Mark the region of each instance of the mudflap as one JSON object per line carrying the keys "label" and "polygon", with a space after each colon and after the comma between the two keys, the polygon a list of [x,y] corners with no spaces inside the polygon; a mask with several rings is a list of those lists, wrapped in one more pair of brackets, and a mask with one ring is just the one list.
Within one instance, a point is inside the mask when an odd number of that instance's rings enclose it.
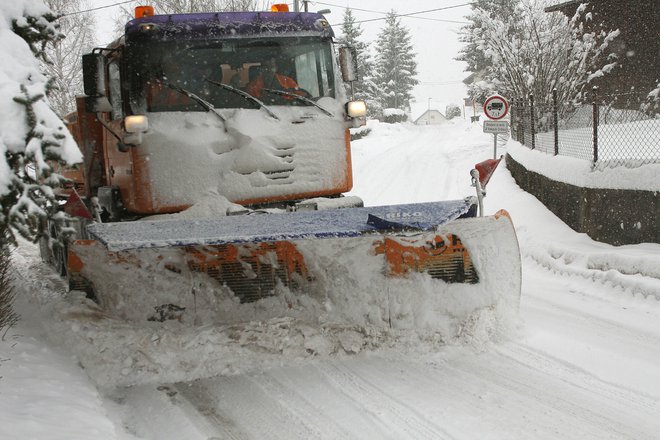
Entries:
{"label": "mudflap", "polygon": [[103,308],[127,320],[144,321],[166,305],[176,305],[178,320],[198,324],[255,322],[284,317],[314,323],[406,330],[451,337],[478,327],[487,332],[497,332],[500,324],[517,314],[521,285],[521,268],[519,248],[513,225],[505,211],[494,216],[477,218],[457,218],[431,231],[375,231],[355,237],[305,237],[250,243],[207,244],[129,249],[111,251],[97,240],[78,240],[69,247],[69,272],[71,277],[92,286]]}

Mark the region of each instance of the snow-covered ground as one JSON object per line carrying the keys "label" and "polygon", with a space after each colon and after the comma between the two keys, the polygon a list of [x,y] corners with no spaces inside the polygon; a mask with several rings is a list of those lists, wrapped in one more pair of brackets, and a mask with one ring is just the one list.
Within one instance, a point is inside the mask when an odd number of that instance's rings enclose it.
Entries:
{"label": "snow-covered ground", "polygon": [[[647,117],[641,113],[638,120],[631,122],[601,122],[598,128],[598,167],[602,169],[611,166],[630,164],[634,167],[641,163],[651,163],[660,156],[660,119]],[[581,128],[559,129],[559,148],[560,154],[589,160],[593,159],[593,127],[586,126]],[[554,154],[554,131],[536,134],[536,148],[549,154]],[[628,117],[632,119],[635,115]]]}
{"label": "snow-covered ground", "polygon": [[[504,166],[500,166],[489,184],[485,210],[508,209],[516,226],[523,259],[523,287],[518,327],[502,340],[492,341],[473,338],[446,345],[431,341],[387,342],[372,334],[372,349],[351,354],[351,349],[315,360],[292,349],[284,362],[265,351],[261,364],[263,372],[223,370],[225,359],[216,356],[219,342],[212,327],[201,328],[180,347],[167,332],[138,331],[90,306],[80,295],[64,295],[64,285],[39,261],[37,249],[23,244],[15,255],[21,322],[0,341],[0,438],[75,439],[209,439],[214,438],[359,439],[547,439],[656,439],[660,427],[660,244],[614,247],[593,241],[569,229],[531,196],[519,189]],[[461,122],[449,125],[427,126],[373,124],[371,135],[353,143],[354,191],[370,205],[454,199],[472,194],[468,172],[475,163],[493,156],[491,136]],[[598,187],[617,178],[617,169],[590,172],[580,161],[532,153],[510,142],[506,148],[528,167],[545,165],[566,179]],[[656,165],[622,170],[621,186],[659,190]],[[283,320],[274,328],[242,328],[248,338],[268,334],[281,337],[277,344],[294,337]],[[148,359],[154,344],[170,345],[169,358]],[[341,345],[351,347],[351,338],[340,334]],[[106,359],[110,372],[93,359]],[[156,369],[169,361],[170,371]]]}

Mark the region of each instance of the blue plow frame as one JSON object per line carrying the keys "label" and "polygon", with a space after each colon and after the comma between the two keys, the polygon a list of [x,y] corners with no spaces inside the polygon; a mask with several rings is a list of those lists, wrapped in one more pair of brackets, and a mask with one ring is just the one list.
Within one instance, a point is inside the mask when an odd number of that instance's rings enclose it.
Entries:
{"label": "blue plow frame", "polygon": [[356,208],[349,208],[319,211],[266,214],[256,213],[208,219],[182,220],[136,221],[121,223],[92,224],[87,228],[91,237],[105,245],[108,250],[117,251],[178,246],[256,243],[306,239],[320,239],[362,236],[382,232],[431,231],[456,219],[476,216],[476,198],[471,197],[461,200]]}

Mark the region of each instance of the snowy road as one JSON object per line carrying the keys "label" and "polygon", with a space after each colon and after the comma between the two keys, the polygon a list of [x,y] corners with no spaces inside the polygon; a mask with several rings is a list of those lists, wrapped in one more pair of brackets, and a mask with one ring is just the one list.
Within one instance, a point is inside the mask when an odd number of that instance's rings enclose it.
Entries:
{"label": "snowy road", "polygon": [[[275,368],[260,374],[223,377],[172,384],[147,385],[113,389],[107,393],[109,409],[135,437],[147,439],[197,438],[202,439],[530,439],[657,439],[660,431],[660,323],[660,280],[653,268],[660,259],[660,246],[607,248],[567,229],[532,198],[518,190],[505,170],[499,170],[491,189],[490,204],[507,207],[517,219],[523,254],[523,286],[520,330],[509,342],[477,347],[447,347],[440,350],[384,350],[293,367]],[[459,197],[468,194],[466,171],[475,162],[492,154],[489,138],[467,133],[460,127],[408,129],[393,128],[355,145],[356,192],[369,204],[392,203]],[[609,254],[607,264],[581,266],[577,260],[595,259]],[[547,241],[547,234],[563,239]]]}
{"label": "snowy road", "polygon": [[[129,429],[141,438],[320,439],[513,439],[656,439],[660,428],[660,369],[657,365],[660,342],[660,310],[634,302],[624,307],[610,287],[579,280],[566,280],[528,261],[525,267],[525,286],[521,311],[525,323],[520,339],[477,352],[470,348],[449,348],[438,353],[419,353],[409,360],[396,353],[358,356],[300,367],[273,369],[262,374],[214,378],[185,383],[143,386],[114,390],[111,394]],[[595,298],[590,292],[596,290],[604,296]]]}
{"label": "snowy road", "polygon": [[[14,260],[19,277],[20,309],[23,318],[11,342],[0,346],[0,438],[107,439],[118,440],[169,439],[508,439],[657,439],[660,427],[660,244],[646,244],[613,248],[570,230],[530,195],[520,190],[504,167],[499,168],[489,185],[486,211],[506,208],[512,214],[523,254],[523,286],[518,329],[504,343],[473,340],[469,346],[387,345],[355,355],[327,356],[305,363],[267,364],[271,367],[257,374],[216,375],[224,371],[223,342],[209,325],[176,339],[184,330],[174,322],[171,332],[148,326],[140,327],[113,319],[76,294],[65,296],[63,283],[39,260],[37,248],[21,244]],[[468,172],[473,163],[492,156],[492,140],[477,127],[458,125],[427,127],[383,124],[354,146],[355,191],[370,205],[459,198],[471,193]],[[113,379],[133,379],[137,386],[116,386]],[[105,378],[97,392],[89,378]],[[61,421],[81,419],[76,425]],[[264,329],[253,327],[251,336]],[[148,350],[163,345],[161,352]],[[293,351],[286,360],[297,359]]]}

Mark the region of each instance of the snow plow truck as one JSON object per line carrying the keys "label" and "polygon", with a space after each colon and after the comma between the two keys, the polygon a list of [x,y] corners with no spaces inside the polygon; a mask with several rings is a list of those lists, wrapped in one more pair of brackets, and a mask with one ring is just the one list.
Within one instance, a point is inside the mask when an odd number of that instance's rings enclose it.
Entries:
{"label": "snow plow truck", "polygon": [[[334,32],[322,13],[288,12],[283,4],[267,12],[233,12],[155,15],[151,7],[137,7],[136,18],[125,24],[125,34],[113,43],[83,56],[84,96],[77,98],[77,111],[67,123],[85,157],[81,168],[60,171],[72,181],[62,192],[62,209],[71,215],[65,223],[49,223],[50,239],[41,243],[42,255],[68,280],[70,289],[85,291],[104,308],[128,320],[234,323],[283,317],[319,324],[417,330],[431,334],[457,334],[470,322],[518,309],[521,282],[519,249],[512,222],[505,212],[483,217],[478,214],[480,187],[476,198],[367,208],[357,196],[344,196],[352,187],[350,128],[365,124],[365,103],[350,99],[348,89],[357,72],[353,49],[334,46]],[[74,232],[66,242],[54,240],[64,231]],[[478,186],[487,176],[474,174],[473,182]]]}

